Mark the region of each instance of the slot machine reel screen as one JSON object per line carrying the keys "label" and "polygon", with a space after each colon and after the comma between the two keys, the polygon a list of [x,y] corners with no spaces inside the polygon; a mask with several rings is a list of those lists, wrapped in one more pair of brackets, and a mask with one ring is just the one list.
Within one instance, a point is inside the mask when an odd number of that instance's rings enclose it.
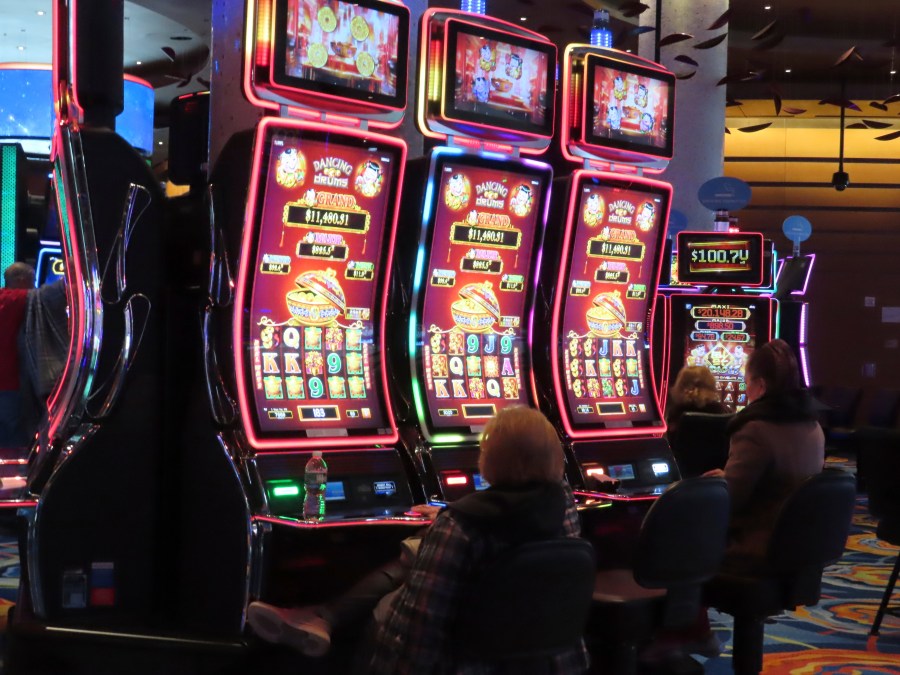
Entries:
{"label": "slot machine reel screen", "polygon": [[760,286],[764,279],[764,255],[763,234],[756,233],[678,232],[677,238],[678,282],[692,284],[742,286]]}
{"label": "slot machine reel screen", "polygon": [[675,79],[672,73],[616,59],[610,56],[591,53],[585,57],[585,88],[583,118],[583,139],[586,144],[670,160],[673,155],[673,132]]}
{"label": "slot machine reel screen", "polygon": [[406,105],[409,11],[404,5],[374,0],[357,0],[351,3],[340,0],[275,0],[275,30],[273,51],[272,78],[276,85],[354,99],[362,103],[372,103],[400,110]]}
{"label": "slot machine reel screen", "polygon": [[680,336],[672,342],[671,372],[671,382],[684,366],[702,366],[708,368],[715,378],[722,403],[733,413],[747,406],[745,374],[746,362],[752,352],[768,340],[771,312],[770,300],[763,298],[731,298],[727,296],[672,296],[673,336]]}
{"label": "slot machine reel screen", "polygon": [[539,254],[547,190],[552,175],[549,167],[532,163],[486,161],[475,157],[446,154],[435,158],[433,206],[428,225],[428,256],[420,279],[421,287],[417,300],[417,376],[413,386],[424,389],[423,425],[429,432],[475,434],[498,410],[511,405],[529,405],[530,372],[528,323],[536,258]]}
{"label": "slot machine reel screen", "polygon": [[447,22],[446,62],[442,116],[448,119],[484,126],[515,130],[542,137],[551,137],[553,129],[555,90],[556,49],[553,45],[450,18]]}
{"label": "slot machine reel screen", "polygon": [[556,343],[556,367],[573,429],[588,429],[662,425],[651,378],[652,363],[647,341],[650,308],[655,296],[656,275],[662,255],[659,230],[664,227],[670,199],[668,190],[622,180],[596,179],[589,175],[578,179],[574,192],[574,224],[565,276],[559,283],[561,308]]}
{"label": "slot machine reel screen", "polygon": [[378,346],[382,298],[377,297],[388,254],[385,226],[393,211],[392,195],[396,194],[402,152],[393,146],[379,147],[377,140],[343,136],[332,142],[326,132],[272,127],[267,130],[260,178],[265,192],[257,202],[258,236],[252,251],[249,311],[244,313],[244,369],[258,436],[268,439],[390,435],[392,431],[382,394],[382,376]]}

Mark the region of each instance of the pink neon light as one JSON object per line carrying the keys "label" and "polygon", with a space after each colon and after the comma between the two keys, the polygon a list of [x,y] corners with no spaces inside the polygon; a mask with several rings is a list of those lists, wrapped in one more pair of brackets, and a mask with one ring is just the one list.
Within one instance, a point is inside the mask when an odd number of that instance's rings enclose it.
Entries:
{"label": "pink neon light", "polygon": [[[238,398],[243,427],[251,446],[258,451],[273,451],[314,447],[318,449],[357,449],[362,445],[389,445],[397,442],[399,435],[392,409],[387,380],[385,321],[380,322],[378,355],[381,361],[381,392],[387,418],[391,431],[389,435],[318,439],[299,437],[279,439],[264,439],[258,437],[253,427],[250,397],[246,384],[245,359],[243,353],[242,317],[248,302],[245,291],[251,263],[249,253],[241,256],[232,324],[233,355],[236,371]],[[261,193],[260,177],[264,175],[262,168],[263,156],[263,141],[269,127],[308,131],[330,132],[338,136],[333,127],[323,124],[269,117],[263,119],[257,127],[248,202],[245,212],[245,222],[242,251],[252,251],[255,230],[248,222],[256,212]],[[390,280],[400,200],[399,189],[393,209],[385,226],[385,239],[388,250],[384,274],[384,286],[381,290],[381,318],[387,315],[387,290]],[[405,142],[396,138],[349,129],[341,129],[340,136],[370,139],[382,145],[393,145],[401,151],[398,170],[398,186],[402,185],[407,149]]]}
{"label": "pink neon light", "polygon": [[339,521],[310,523],[290,518],[267,516],[253,516],[252,520],[256,522],[265,522],[302,529],[317,529],[328,528],[386,526],[408,526],[414,528],[420,528],[431,521],[426,518],[417,518],[400,516],[367,518],[343,519]]}
{"label": "pink neon light", "polygon": [[801,307],[800,328],[799,341],[800,345],[807,345],[807,340],[808,318],[807,313],[808,307],[808,303],[803,303]]}
{"label": "pink neon light", "polygon": [[592,468],[588,468],[585,473],[589,476],[605,475],[605,471],[603,468],[596,467]]}
{"label": "pink neon light", "polygon": [[[577,220],[576,210],[580,195],[570,190],[561,255],[552,315],[551,330],[550,355],[555,395],[560,416],[566,434],[572,439],[618,438],[638,436],[659,435],[666,431],[665,423],[661,426],[651,428],[636,428],[576,430],[571,419],[559,365],[559,328],[562,322],[562,300],[566,293],[559,291],[567,287],[566,271],[569,261],[571,243]],[[660,190],[668,194],[666,213],[660,217],[659,232],[665,232],[671,206],[671,184],[643,177],[628,177],[631,184],[641,185]],[[623,177],[607,173],[582,170],[577,170],[572,175],[570,186],[581,185],[581,179],[607,179],[621,183]],[[651,359],[647,366],[650,401],[657,406],[657,411],[661,410]],[[658,255],[659,261],[653,278],[658,280],[662,262],[662,255]],[[652,343],[652,319],[648,324],[648,340]],[[648,306],[651,315],[654,307]],[[648,297],[648,303],[653,301]]]}
{"label": "pink neon light", "polygon": [[445,478],[446,485],[451,486],[455,486],[464,485],[468,484],[468,477],[464,475],[457,475],[453,476],[449,476]]}
{"label": "pink neon light", "polygon": [[803,373],[804,383],[806,387],[810,386],[811,381],[809,369],[807,349],[805,345],[801,345],[799,348],[801,367]]}

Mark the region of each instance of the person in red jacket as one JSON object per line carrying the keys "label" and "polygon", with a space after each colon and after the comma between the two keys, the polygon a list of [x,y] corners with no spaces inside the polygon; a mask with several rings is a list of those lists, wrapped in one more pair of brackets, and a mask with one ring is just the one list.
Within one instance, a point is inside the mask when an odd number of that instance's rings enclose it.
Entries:
{"label": "person in red jacket", "polygon": [[17,262],[10,265],[4,272],[4,287],[0,289],[0,447],[14,447],[23,445],[26,441],[21,423],[21,402],[19,368],[19,354],[17,346],[17,337],[24,318],[29,289],[34,289],[34,269],[25,263]]}

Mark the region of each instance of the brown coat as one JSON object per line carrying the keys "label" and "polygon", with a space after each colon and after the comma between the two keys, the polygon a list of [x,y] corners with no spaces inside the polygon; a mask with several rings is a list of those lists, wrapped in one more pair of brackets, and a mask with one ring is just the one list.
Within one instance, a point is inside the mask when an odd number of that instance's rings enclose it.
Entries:
{"label": "brown coat", "polygon": [[750,557],[758,559],[763,557],[780,507],[795,488],[805,479],[821,472],[824,466],[824,433],[816,421],[776,422],[757,419],[742,425],[731,437],[725,472],[732,503],[731,527],[728,559]]}

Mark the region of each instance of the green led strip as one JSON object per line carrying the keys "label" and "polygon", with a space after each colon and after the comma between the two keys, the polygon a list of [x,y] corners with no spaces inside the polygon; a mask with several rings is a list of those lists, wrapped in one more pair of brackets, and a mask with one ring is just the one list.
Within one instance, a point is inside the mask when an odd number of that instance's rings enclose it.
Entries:
{"label": "green led strip", "polygon": [[0,273],[17,260],[16,256],[17,230],[16,232],[18,196],[16,188],[17,166],[17,145],[3,145],[0,157]]}

